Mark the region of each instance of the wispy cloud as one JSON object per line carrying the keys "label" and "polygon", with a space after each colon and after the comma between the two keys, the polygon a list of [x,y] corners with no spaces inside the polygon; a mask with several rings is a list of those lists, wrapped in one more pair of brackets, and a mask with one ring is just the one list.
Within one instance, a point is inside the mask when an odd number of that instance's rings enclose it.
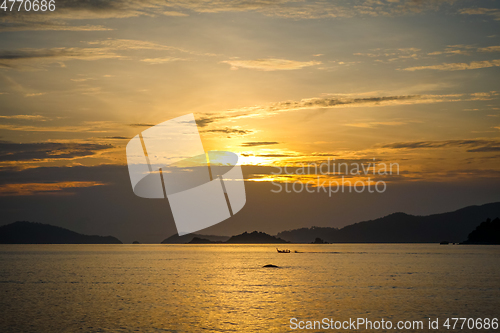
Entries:
{"label": "wispy cloud", "polygon": [[344,126],[356,127],[363,128],[373,128],[381,126],[399,126],[407,124],[411,122],[397,121],[389,121],[387,122],[367,122],[353,123],[345,124]]}
{"label": "wispy cloud", "polygon": [[372,59],[377,62],[384,63],[392,63],[396,61],[409,61],[423,59],[427,59],[433,56],[445,56],[447,57],[460,55],[463,56],[470,56],[475,55],[478,53],[487,53],[500,52],[500,46],[492,45],[494,46],[478,47],[474,45],[456,44],[458,45],[448,45],[443,49],[435,51],[423,50],[416,47],[384,49],[380,48],[372,49],[367,52],[357,52],[352,55],[367,57]]}
{"label": "wispy cloud", "polygon": [[206,115],[196,117],[196,122],[197,126],[201,127],[205,127],[217,121],[222,120],[228,118],[225,116],[210,114],[204,114]]}
{"label": "wispy cloud", "polygon": [[62,63],[71,60],[93,60],[111,58],[120,58],[121,56],[107,49],[99,48],[69,48],[61,47],[59,48],[51,48],[39,49],[27,48],[14,51],[4,50],[0,52],[0,68],[33,68],[54,63]]}
{"label": "wispy cloud", "polygon": [[500,151],[500,141],[498,140],[472,139],[470,140],[455,140],[433,141],[423,141],[403,142],[387,144],[381,146],[382,148],[401,149],[423,149],[444,148],[448,148],[465,147],[467,150],[467,152],[496,152]]}
{"label": "wispy cloud", "polygon": [[[257,1],[235,0],[192,1],[182,0],[171,0],[167,1],[151,0],[136,1],[132,0],[101,0],[87,1],[57,0],[57,9],[52,12],[35,12],[15,11],[6,16],[0,24],[0,31],[53,30],[82,31],[100,31],[110,29],[100,25],[77,25],[80,20],[88,20],[118,18],[116,19],[143,16],[155,16],[162,15],[180,18],[188,16],[191,12],[200,13],[249,12],[259,13],[263,15],[295,19],[312,19],[363,16],[395,16],[428,11],[435,11],[444,6],[453,4],[454,0],[412,0],[384,1],[362,0],[355,1],[346,0],[330,1],[306,0],[261,0]],[[483,14],[496,16],[494,10],[482,9],[462,9],[461,14]]]}
{"label": "wispy cloud", "polygon": [[486,47],[478,48],[479,53],[480,52],[500,52],[500,46],[488,46],[490,47]]}
{"label": "wispy cloud", "polygon": [[10,23],[0,22],[0,32],[32,31],[34,30],[39,31],[107,31],[112,29],[105,27],[101,25],[92,25],[74,26],[66,24],[53,22],[37,22],[21,21],[19,22],[12,22]]}
{"label": "wispy cloud", "polygon": [[241,144],[241,146],[246,147],[264,146],[269,145],[274,145],[279,144],[279,142],[263,141],[253,141],[251,142],[245,142]]}
{"label": "wispy cloud", "polygon": [[409,47],[411,48],[386,49],[377,48],[365,53],[358,52],[352,55],[359,56],[363,56],[376,59],[375,61],[382,62],[393,62],[397,60],[404,60],[417,59],[421,58],[423,54],[419,48]]}
{"label": "wispy cloud", "polygon": [[222,63],[226,63],[230,65],[232,70],[236,70],[241,68],[250,69],[254,69],[264,71],[291,70],[299,69],[317,65],[319,65],[323,62],[317,61],[308,61],[304,62],[284,59],[279,59],[271,58],[269,59],[245,60],[230,60],[222,61]]}
{"label": "wispy cloud", "polygon": [[431,94],[421,95],[405,95],[364,97],[363,94],[359,95],[353,94],[332,94],[325,97],[309,98],[296,101],[283,101],[264,106],[257,106],[228,110],[224,112],[207,114],[197,118],[197,126],[204,127],[216,122],[229,121],[245,118],[263,118],[273,116],[280,113],[285,112],[316,109],[321,110],[352,107],[374,107],[403,105],[426,104],[478,100],[488,100],[493,98],[499,94],[494,91],[490,92],[486,92],[467,94],[455,94],[435,95]]}
{"label": "wispy cloud", "polygon": [[40,92],[36,93],[31,93],[25,94],[25,97],[34,97],[41,96],[47,94],[44,92]]}
{"label": "wispy cloud", "polygon": [[162,44],[149,41],[140,40],[124,39],[113,39],[109,38],[109,39],[90,41],[86,42],[87,44],[96,46],[103,47],[115,50],[162,50],[179,51],[188,53],[191,51],[181,48]]}
{"label": "wispy cloud", "polygon": [[66,132],[77,133],[107,133],[116,130],[124,125],[118,123],[106,121],[87,121],[82,123],[79,125],[69,125],[57,126],[46,123],[37,126],[31,125],[9,124],[0,124],[0,129],[10,131],[33,132],[58,132],[62,133]]}
{"label": "wispy cloud", "polygon": [[[148,41],[124,39],[104,39],[84,42],[88,47],[70,47],[48,48],[34,49],[36,48],[26,48],[15,50],[0,50],[0,68],[17,69],[38,69],[51,64],[58,63],[64,66],[64,63],[71,60],[83,60],[87,61],[105,59],[134,59],[153,64],[157,64],[175,61],[187,60],[187,59],[177,55],[182,54],[187,54],[195,56],[216,56],[213,54],[193,51],[178,47]],[[176,52],[177,56],[170,55],[153,58],[142,58],[130,52],[139,50],[163,51],[171,54]],[[87,79],[78,79],[82,82]]]}
{"label": "wispy cloud", "polygon": [[69,195],[74,194],[67,190],[78,188],[83,188],[106,185],[105,183],[92,181],[65,181],[67,182],[47,183],[22,183],[4,184],[0,184],[0,196],[19,196],[42,195]]}
{"label": "wispy cloud", "polygon": [[33,143],[22,143],[0,142],[0,162],[11,161],[24,161],[33,160],[56,159],[71,159],[77,157],[82,157],[94,155],[96,152],[113,148],[115,148],[111,145],[83,143],[59,143],[55,142]]}
{"label": "wispy cloud", "polygon": [[464,8],[459,10],[460,15],[461,14],[472,15],[484,15],[491,16],[496,20],[500,20],[500,10],[496,8]]}
{"label": "wispy cloud", "polygon": [[228,127],[220,129],[216,129],[206,130],[202,132],[209,133],[217,133],[230,135],[234,134],[239,135],[246,135],[251,133],[254,131],[248,130],[244,130],[237,128],[233,128]]}
{"label": "wispy cloud", "polygon": [[136,123],[132,124],[129,124],[129,126],[134,127],[150,127],[155,126],[155,124],[141,123]]}
{"label": "wispy cloud", "polygon": [[468,63],[445,63],[437,65],[423,66],[418,66],[405,68],[402,70],[408,71],[429,70],[452,71],[462,70],[479,69],[485,68],[496,67],[500,66],[500,59],[494,59],[496,60],[475,61]]}
{"label": "wispy cloud", "polygon": [[160,64],[178,61],[184,61],[188,59],[173,57],[164,57],[162,58],[151,58],[143,59],[140,61],[145,62],[152,64]]}
{"label": "wispy cloud", "polygon": [[40,121],[46,121],[47,119],[46,117],[39,115],[7,115],[9,116],[4,115],[0,115],[0,119],[8,119],[21,120]]}

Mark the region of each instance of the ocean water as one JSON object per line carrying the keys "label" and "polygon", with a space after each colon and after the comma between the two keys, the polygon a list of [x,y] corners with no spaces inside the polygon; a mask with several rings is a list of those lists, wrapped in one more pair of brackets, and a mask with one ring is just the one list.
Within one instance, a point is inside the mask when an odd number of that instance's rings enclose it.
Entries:
{"label": "ocean water", "polygon": [[[467,330],[427,329],[429,318],[442,322],[448,317],[477,318],[500,318],[500,246],[469,246],[426,244],[354,244],[300,245],[290,244],[285,247],[302,253],[277,254],[274,245],[0,245],[0,332],[288,332],[293,331],[290,320],[295,317],[299,321],[320,321],[324,318],[343,321],[362,317],[372,321],[389,320],[395,325],[398,321],[424,321],[425,329],[379,330],[363,328],[355,332],[479,332],[492,332],[496,330]],[[318,327],[307,332],[352,332],[352,329],[322,329]],[[267,264],[275,264],[280,268],[262,268]]]}

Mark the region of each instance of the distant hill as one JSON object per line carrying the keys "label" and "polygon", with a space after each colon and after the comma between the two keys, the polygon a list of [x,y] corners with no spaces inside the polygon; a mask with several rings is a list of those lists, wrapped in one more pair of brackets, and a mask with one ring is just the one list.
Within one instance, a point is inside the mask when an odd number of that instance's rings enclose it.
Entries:
{"label": "distant hill", "polygon": [[483,205],[466,207],[453,212],[423,216],[416,216],[403,213],[395,213],[378,219],[352,224],[340,229],[334,228],[317,228],[319,227],[297,229],[278,233],[277,236],[285,240],[297,243],[310,243],[319,238],[331,243],[438,243],[444,240],[451,242],[463,242],[471,231],[488,218],[500,216],[500,203],[491,203]]}
{"label": "distant hill", "polygon": [[288,243],[288,242],[280,238],[266,234],[266,233],[254,231],[255,232],[249,233],[245,232],[239,235],[233,236],[228,240],[224,243],[233,244],[258,244],[281,243]]}
{"label": "distant hill", "polygon": [[498,217],[492,221],[491,219],[486,220],[486,221],[481,223],[475,230],[470,233],[467,240],[462,244],[477,244],[500,245],[500,219]]}
{"label": "distant hill", "polygon": [[194,237],[191,241],[186,244],[212,244],[223,243],[220,241],[212,241],[208,239],[204,238]]}
{"label": "distant hill", "polygon": [[215,236],[211,235],[189,234],[181,236],[177,234],[176,234],[169,237],[161,242],[163,244],[183,244],[190,243],[194,238],[205,239],[214,242],[224,242],[226,241],[231,237],[227,236]]}
{"label": "distant hill", "polygon": [[327,241],[332,238],[335,233],[339,230],[338,228],[324,227],[314,227],[308,228],[303,228],[286,231],[280,232],[276,236],[291,242],[294,243],[309,243],[314,242],[316,238],[320,238]]}
{"label": "distant hill", "polygon": [[122,242],[115,237],[109,236],[84,235],[59,227],[46,224],[22,221],[20,221],[0,227],[0,244],[122,244]]}

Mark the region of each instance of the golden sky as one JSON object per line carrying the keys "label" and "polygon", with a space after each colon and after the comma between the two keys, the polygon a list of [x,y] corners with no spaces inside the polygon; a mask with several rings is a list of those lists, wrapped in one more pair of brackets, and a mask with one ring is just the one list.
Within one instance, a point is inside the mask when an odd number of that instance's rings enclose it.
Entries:
{"label": "golden sky", "polygon": [[[148,127],[185,114],[195,113],[205,150],[227,150],[240,154],[243,164],[261,167],[247,172],[248,180],[273,180],[268,167],[324,162],[328,158],[351,162],[373,160],[400,164],[400,175],[386,180],[391,183],[420,182],[456,183],[498,179],[500,150],[500,7],[498,1],[394,0],[316,1],[302,0],[218,1],[158,0],[134,1],[56,1],[55,12],[0,12],[0,168],[8,174],[45,167],[63,168],[81,166],[126,165],[125,146],[129,139]],[[0,186],[2,196],[22,196],[67,193],[79,188],[105,188],[106,181],[95,178],[50,180],[29,176],[6,180],[5,175]]]}

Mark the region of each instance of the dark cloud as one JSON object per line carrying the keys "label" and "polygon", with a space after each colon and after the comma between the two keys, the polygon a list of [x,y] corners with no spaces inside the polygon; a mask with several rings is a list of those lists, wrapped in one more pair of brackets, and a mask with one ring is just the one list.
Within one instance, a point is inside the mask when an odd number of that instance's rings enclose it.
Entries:
{"label": "dark cloud", "polygon": [[248,142],[242,143],[242,145],[240,146],[247,147],[261,146],[268,145],[272,145],[279,144],[279,142],[275,142],[259,141],[254,141],[252,142]]}
{"label": "dark cloud", "polygon": [[196,120],[196,122],[197,126],[201,127],[205,127],[212,123],[227,118],[223,116],[204,115],[206,116],[197,117]]}
{"label": "dark cloud", "polygon": [[346,105],[355,104],[375,104],[375,105],[386,102],[397,101],[401,101],[408,100],[417,99],[421,97],[420,95],[404,95],[402,96],[387,96],[379,97],[357,98],[343,98],[339,97],[325,98],[321,98],[305,99],[298,101],[287,101],[278,103],[274,106],[269,109],[271,110],[297,109],[306,108],[326,108]]}
{"label": "dark cloud", "polygon": [[296,157],[295,155],[281,154],[258,154],[260,155],[256,155],[254,156],[261,157]]}
{"label": "dark cloud", "polygon": [[495,152],[500,151],[500,141],[494,140],[472,139],[474,140],[456,140],[434,141],[427,141],[407,142],[393,143],[381,146],[382,148],[403,149],[419,149],[442,148],[464,147],[469,148],[466,152]]}
{"label": "dark cloud", "polygon": [[310,98],[293,101],[293,100],[277,102],[266,106],[258,106],[250,108],[243,108],[239,110],[229,110],[224,115],[206,114],[202,117],[197,119],[198,126],[203,127],[224,120],[232,120],[250,117],[269,117],[282,112],[302,110],[312,110],[316,109],[321,112],[338,107],[357,106],[375,107],[385,105],[400,105],[427,103],[434,103],[446,101],[451,101],[457,97],[454,95],[397,95],[395,96],[355,97],[343,96],[324,97],[316,98]]}
{"label": "dark cloud", "polygon": [[71,48],[61,47],[59,48],[46,48],[40,49],[26,48],[13,51],[9,50],[4,50],[0,51],[0,68],[11,68],[34,67],[41,64],[48,64],[52,63],[78,59],[83,60],[93,60],[111,58],[117,58],[121,57],[109,49],[101,48]]}
{"label": "dark cloud", "polygon": [[99,137],[103,139],[118,140],[123,140],[130,139],[129,137],[119,136],[106,136],[102,137]]}
{"label": "dark cloud", "polygon": [[[387,16],[404,15],[410,13],[418,13],[428,10],[438,10],[445,4],[452,4],[455,0],[418,0],[384,1],[362,0],[353,1],[349,0],[324,1],[310,0],[261,0],[257,1],[239,0],[218,0],[208,1],[174,0],[165,1],[157,0],[144,0],[139,2],[131,0],[56,0],[56,11],[49,12],[19,11],[15,10],[9,13],[0,23],[0,31],[55,30],[80,31],[95,31],[112,30],[104,26],[98,25],[75,25],[71,23],[87,20],[163,15],[180,17],[195,13],[248,12],[253,12],[268,16],[274,16],[295,19],[310,19],[364,16]],[[486,13],[498,17],[498,13],[483,9],[468,9],[460,13],[477,14]]]}
{"label": "dark cloud", "polygon": [[0,142],[0,161],[22,161],[48,159],[64,159],[94,155],[96,152],[112,148],[115,146],[101,144],[79,143],[55,143],[51,142],[41,143],[22,143]]}
{"label": "dark cloud", "polygon": [[466,150],[469,152],[499,152],[500,150],[500,143],[496,143],[499,145],[497,146],[486,146],[472,149]]}
{"label": "dark cloud", "polygon": [[231,128],[227,127],[223,129],[216,129],[203,131],[203,132],[212,133],[232,134],[243,135],[249,134],[253,132],[254,131],[248,130],[243,130],[235,128]]}
{"label": "dark cloud", "polygon": [[75,49],[55,48],[53,49],[23,49],[14,51],[10,51],[6,50],[0,51],[0,59],[3,60],[23,59],[40,58],[52,57],[65,56],[79,56],[82,54]]}
{"label": "dark cloud", "polygon": [[134,127],[151,127],[156,125],[153,124],[148,124],[140,123],[136,123],[134,124],[129,124],[129,126]]}

